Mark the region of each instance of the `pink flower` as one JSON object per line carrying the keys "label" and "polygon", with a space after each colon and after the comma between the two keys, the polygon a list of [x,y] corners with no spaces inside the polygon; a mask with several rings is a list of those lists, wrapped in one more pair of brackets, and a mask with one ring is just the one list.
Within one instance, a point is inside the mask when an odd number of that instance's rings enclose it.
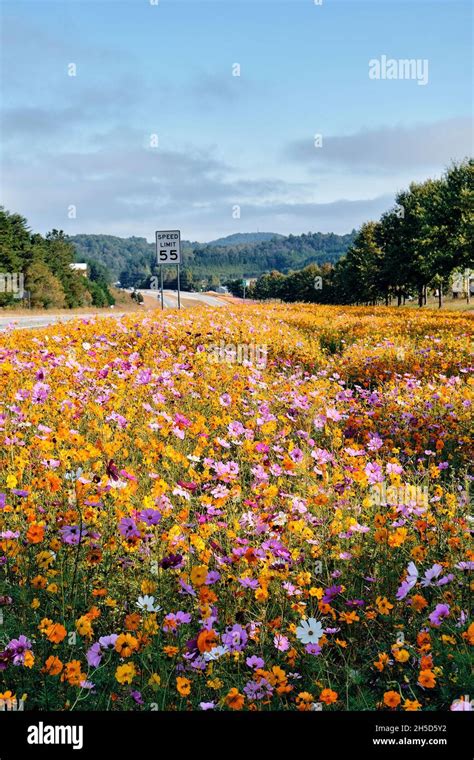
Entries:
{"label": "pink flower", "polygon": [[289,642],[288,638],[280,634],[275,634],[274,639],[274,644],[277,650],[281,651],[283,652],[288,650],[289,648]]}

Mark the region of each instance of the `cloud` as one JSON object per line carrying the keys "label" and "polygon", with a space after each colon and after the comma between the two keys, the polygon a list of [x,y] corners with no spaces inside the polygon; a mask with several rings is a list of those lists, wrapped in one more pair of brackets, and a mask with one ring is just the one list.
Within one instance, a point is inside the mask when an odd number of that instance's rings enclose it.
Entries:
{"label": "cloud", "polygon": [[[120,141],[105,135],[98,139],[96,149],[82,152],[43,153],[23,159],[6,159],[3,163],[4,187],[4,201],[7,208],[24,213],[32,228],[44,232],[53,227],[61,228],[70,234],[82,232],[145,236],[151,239],[155,228],[181,227],[184,237],[207,241],[219,235],[265,227],[284,234],[298,233],[303,230],[347,232],[364,220],[378,217],[394,200],[389,197],[360,200],[341,200],[331,203],[312,202],[312,185],[265,178],[247,180],[237,175],[235,168],[216,158],[210,150],[161,151],[138,146],[138,132],[134,148],[124,151]],[[67,214],[71,206],[75,206],[76,218],[71,220]],[[240,207],[240,219],[234,219],[235,206]]]}
{"label": "cloud", "polygon": [[378,172],[382,173],[406,169],[443,167],[455,159],[461,159],[472,153],[473,146],[472,135],[472,120],[468,117],[459,117],[406,127],[400,126],[365,129],[351,135],[323,136],[322,147],[314,147],[314,137],[291,142],[285,149],[286,157],[296,162],[305,163],[310,170],[322,167],[340,167],[365,173]]}

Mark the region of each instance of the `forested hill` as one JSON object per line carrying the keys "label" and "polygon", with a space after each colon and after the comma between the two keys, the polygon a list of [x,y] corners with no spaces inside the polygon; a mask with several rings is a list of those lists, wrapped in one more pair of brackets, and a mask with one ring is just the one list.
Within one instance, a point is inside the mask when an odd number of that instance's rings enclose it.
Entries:
{"label": "forested hill", "polygon": [[[277,270],[284,273],[294,269],[299,269],[311,263],[335,262],[344,255],[354,240],[356,232],[344,235],[312,233],[295,236],[276,236],[260,241],[229,244],[233,236],[204,244],[183,241],[182,247],[186,277],[195,282],[206,280],[213,283],[220,279],[236,277],[256,277],[269,270]],[[91,235],[81,234],[69,238],[75,248],[77,261],[86,260],[95,260],[106,266],[113,278],[121,281],[123,285],[138,285],[147,279],[154,271],[155,247],[144,238],[133,237],[125,239],[106,235]],[[236,241],[248,239],[245,235],[237,235]],[[251,233],[256,236],[269,233]],[[165,281],[168,273],[165,267]]]}

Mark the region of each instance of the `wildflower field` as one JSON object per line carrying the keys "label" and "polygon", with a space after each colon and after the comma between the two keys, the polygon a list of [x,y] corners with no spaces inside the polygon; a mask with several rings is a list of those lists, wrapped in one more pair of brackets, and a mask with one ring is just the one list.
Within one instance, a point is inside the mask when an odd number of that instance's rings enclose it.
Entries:
{"label": "wildflower field", "polygon": [[271,305],[131,315],[120,319],[79,321],[35,331],[15,331],[0,338],[0,699],[24,699],[25,709],[72,710],[467,710],[474,626],[469,619],[474,558],[470,544],[469,483],[472,396],[470,316],[378,308]]}

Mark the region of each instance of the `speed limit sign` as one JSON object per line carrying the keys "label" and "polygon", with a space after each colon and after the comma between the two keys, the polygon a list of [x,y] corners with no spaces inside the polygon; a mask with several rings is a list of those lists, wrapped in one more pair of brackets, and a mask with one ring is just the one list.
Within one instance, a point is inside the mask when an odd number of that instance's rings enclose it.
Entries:
{"label": "speed limit sign", "polygon": [[181,264],[180,230],[167,230],[165,231],[156,231],[156,260],[158,265],[169,264]]}

